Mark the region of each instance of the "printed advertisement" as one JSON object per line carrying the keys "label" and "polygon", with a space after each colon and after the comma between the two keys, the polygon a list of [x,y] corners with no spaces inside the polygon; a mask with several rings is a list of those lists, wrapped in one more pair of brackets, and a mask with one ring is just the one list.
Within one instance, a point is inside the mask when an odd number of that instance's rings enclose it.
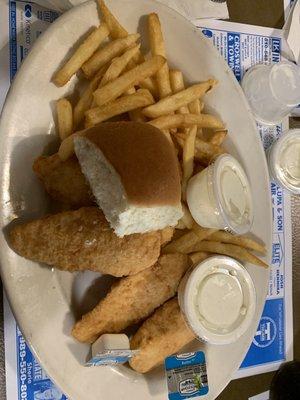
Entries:
{"label": "printed advertisement", "polygon": [[[246,357],[241,366],[240,370],[236,373],[236,378],[276,369],[281,362],[292,359],[292,298],[291,284],[292,280],[292,256],[291,241],[285,238],[291,238],[291,226],[290,195],[271,181],[271,191],[273,210],[273,247],[268,298],[254,339]],[[280,62],[282,46],[281,31],[268,28],[264,28],[219,21],[206,22],[205,27],[198,26],[204,34],[214,45],[225,59],[239,82],[242,78],[245,72],[252,66],[260,63],[265,64]],[[288,128],[288,120],[276,126],[257,125],[265,150]]]}

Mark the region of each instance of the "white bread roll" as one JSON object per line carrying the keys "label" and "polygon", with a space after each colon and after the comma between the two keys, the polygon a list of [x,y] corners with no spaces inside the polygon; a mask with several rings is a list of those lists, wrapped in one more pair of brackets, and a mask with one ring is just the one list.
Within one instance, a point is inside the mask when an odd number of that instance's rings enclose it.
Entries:
{"label": "white bread roll", "polygon": [[106,122],[89,129],[83,135],[75,138],[75,151],[83,172],[89,183],[99,206],[103,211],[107,219],[117,235],[121,236],[163,229],[168,226],[175,226],[182,216],[181,201],[181,187],[177,159],[172,145],[161,131],[149,124],[133,122],[118,122],[112,123]]}

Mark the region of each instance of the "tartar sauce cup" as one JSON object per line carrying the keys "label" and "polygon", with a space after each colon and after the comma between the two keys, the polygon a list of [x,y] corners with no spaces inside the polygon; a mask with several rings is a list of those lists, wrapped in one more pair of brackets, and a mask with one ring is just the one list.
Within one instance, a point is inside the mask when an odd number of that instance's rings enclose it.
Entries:
{"label": "tartar sauce cup", "polygon": [[256,295],[254,285],[251,277],[245,268],[237,261],[229,257],[223,256],[215,256],[207,259],[188,271],[180,283],[178,294],[179,304],[187,324],[195,334],[199,340],[212,344],[223,345],[235,342],[244,334],[252,323],[256,308]]}
{"label": "tartar sauce cup", "polygon": [[300,129],[292,129],[283,134],[276,142],[274,142],[267,152],[267,157],[269,168],[270,176],[276,183],[294,194],[300,194]]}
{"label": "tartar sauce cup", "polygon": [[188,183],[187,190],[187,201],[189,209],[194,219],[200,226],[208,228],[224,229],[236,234],[243,234],[249,231],[253,222],[253,205],[251,189],[247,176],[242,167],[236,159],[228,154],[223,154],[216,158],[216,160],[206,168],[191,178]]}

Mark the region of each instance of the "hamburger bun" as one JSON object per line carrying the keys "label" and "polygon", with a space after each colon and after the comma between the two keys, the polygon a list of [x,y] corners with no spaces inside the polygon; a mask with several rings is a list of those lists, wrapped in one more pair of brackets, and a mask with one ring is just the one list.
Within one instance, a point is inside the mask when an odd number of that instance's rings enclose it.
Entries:
{"label": "hamburger bun", "polygon": [[88,181],[99,206],[103,211],[111,226],[119,237],[130,234],[162,229],[168,226],[175,226],[182,215],[180,178],[177,160],[172,144],[160,130],[146,123],[130,122],[106,122],[86,130],[83,136],[79,136],[74,139],[75,151],[82,170]]}

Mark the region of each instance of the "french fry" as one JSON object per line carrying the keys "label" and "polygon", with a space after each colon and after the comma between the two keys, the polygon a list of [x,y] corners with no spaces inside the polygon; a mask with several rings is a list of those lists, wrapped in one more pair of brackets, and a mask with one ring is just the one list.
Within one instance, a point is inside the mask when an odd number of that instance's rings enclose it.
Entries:
{"label": "french fry", "polygon": [[[193,225],[194,225],[194,221],[188,208],[184,203],[182,203],[183,215],[179,222],[180,222],[183,224],[184,228],[192,229]],[[182,227],[181,229],[183,229]]]}
{"label": "french fry", "polygon": [[166,115],[152,120],[148,122],[152,125],[162,130],[166,129],[184,127],[189,127],[193,125],[197,125],[198,127],[218,129],[223,129],[223,123],[216,117],[211,115],[205,114],[198,115],[192,114],[175,114],[173,115]]}
{"label": "french fry", "polygon": [[[197,130],[197,126],[193,126],[189,128],[184,128],[183,131],[186,135],[184,142],[183,150],[182,155],[182,181],[181,185],[182,195],[183,200],[187,199],[186,198],[186,188],[188,179],[192,176],[193,172],[194,160],[194,149],[195,137]],[[171,85],[173,93],[177,93],[185,89],[183,75],[180,70],[170,70],[170,77]],[[182,114],[189,114],[189,109],[187,105],[180,107],[177,111],[177,113]]]}
{"label": "french fry", "polygon": [[82,65],[82,69],[85,75],[89,79],[94,76],[97,71],[104,65],[109,62],[114,58],[120,55],[127,49],[131,46],[139,39],[140,35],[138,34],[131,34],[124,38],[116,39],[94,53],[92,57]]}
{"label": "french fry", "polygon": [[121,25],[108,8],[103,0],[98,0],[98,5],[103,18],[105,21],[108,27],[110,35],[113,39],[123,38],[129,35],[126,29]]}
{"label": "french fry", "polygon": [[[128,34],[127,30],[122,26],[107,7],[103,0],[98,0],[98,3],[101,14],[107,25],[112,39],[117,39],[126,37]],[[155,83],[152,78],[147,78],[139,83],[140,87],[148,89],[155,98],[157,97],[157,88]],[[141,63],[145,61],[140,51],[139,51],[128,64],[128,68],[133,69],[137,63]]]}
{"label": "french fry", "polygon": [[58,155],[62,161],[65,161],[71,157],[74,153],[74,138],[79,135],[83,135],[85,134],[85,130],[80,131],[76,132],[69,136],[61,142],[58,152]]}
{"label": "french fry", "polygon": [[[130,120],[138,122],[144,122],[145,119],[146,120],[144,116],[142,115],[144,118],[144,120],[140,120],[139,119],[139,114],[141,114],[141,112],[142,108],[136,108],[138,109],[130,110],[128,113]],[[131,87],[133,88],[130,88],[126,91],[125,91],[124,95],[128,95],[136,93],[136,91],[135,87]],[[146,91],[148,92],[147,88]],[[151,95],[151,92],[150,93]]]}
{"label": "french fry", "polygon": [[202,129],[198,129],[197,132],[197,136],[196,134],[197,138],[198,138],[202,140],[204,140],[203,130]]}
{"label": "french fry", "polygon": [[182,196],[183,200],[186,200],[186,191],[187,185],[189,180],[193,174],[194,165],[195,145],[196,136],[197,132],[197,125],[193,125],[189,130],[187,134],[187,138],[184,143],[182,156],[183,172],[181,188],[182,190]]}
{"label": "french fry", "polygon": [[94,29],[93,31],[79,47],[67,62],[63,66],[54,76],[53,81],[57,86],[64,86],[70,79],[96,51],[101,43],[102,43],[109,34],[108,28],[106,24],[102,23],[99,27]]}
{"label": "french fry", "polygon": [[[185,201],[186,198],[186,191],[187,185],[189,180],[193,174],[194,167],[195,147],[196,138],[198,129],[197,125],[193,125],[188,132],[187,137],[184,143],[183,148],[183,153],[182,157],[183,167],[182,190],[182,196]],[[196,99],[189,103],[188,108],[191,113],[198,115],[200,115],[201,110],[200,109],[200,104],[199,99]]]}
{"label": "french fry", "polygon": [[192,114],[200,115],[202,111],[202,103],[200,103],[199,99],[195,99],[195,100],[188,104],[189,112]]}
{"label": "french fry", "polygon": [[130,88],[124,92],[124,95],[128,95],[136,93],[136,91],[135,87],[132,87]]}
{"label": "french fry", "polygon": [[109,82],[114,80],[115,79],[123,72],[127,65],[130,60],[138,53],[140,46],[139,44],[128,49],[125,53],[113,60],[112,61],[110,65],[106,71],[100,83],[99,87],[103,86]]}
{"label": "french fry", "polygon": [[[160,21],[158,16],[155,12],[148,15],[148,30],[150,46],[152,56],[160,55],[166,58],[166,51]],[[171,89],[169,73],[169,68],[166,62],[161,69],[157,71],[156,75],[156,79],[158,88],[159,98],[162,99],[172,94],[172,89]]]}
{"label": "french fry", "polygon": [[158,91],[157,86],[155,80],[151,77],[149,77],[140,82],[139,85],[142,88],[149,90],[151,94],[152,94],[155,99],[158,98]]}
{"label": "french fry", "polygon": [[217,229],[211,228],[206,228],[202,227],[199,225],[194,221],[193,223],[192,230],[197,236],[199,241],[201,241],[207,238],[217,231]]}
{"label": "french fry", "polygon": [[243,236],[232,235],[231,233],[223,231],[217,231],[208,237],[207,240],[212,241],[222,242],[223,243],[234,244],[247,249],[252,250],[265,255],[266,253],[266,249],[264,245],[253,239]]}
{"label": "french fry", "polygon": [[[185,89],[184,83],[183,76],[182,72],[179,70],[169,70],[171,87],[173,93],[177,93]],[[186,106],[181,106],[176,112],[180,114],[185,114],[189,113],[188,107]],[[188,133],[190,128],[183,128],[183,132]],[[176,129],[173,129],[172,133],[176,133]]]}
{"label": "french fry", "polygon": [[162,66],[165,62],[165,59],[161,56],[154,56],[154,57],[126,72],[115,80],[98,89],[94,93],[94,97],[96,102],[99,107],[110,101],[111,101],[122,95],[125,91],[134,86],[137,85],[146,78],[151,76],[155,74]]}
{"label": "french fry", "polygon": [[[171,87],[173,93],[177,93],[185,89],[184,83],[183,76],[182,72],[179,70],[169,70]],[[177,110],[177,112],[181,114],[185,114],[189,113],[189,110],[187,105],[184,105]]]}
{"label": "french fry", "polygon": [[199,241],[206,239],[211,233],[215,231],[210,229],[202,228],[202,232],[200,234],[200,230],[196,232],[192,230],[188,232],[184,235],[172,241],[163,248],[162,251],[164,253],[174,253],[178,252],[180,253],[187,254],[191,253]]}
{"label": "french fry", "polygon": [[105,64],[98,72],[89,84],[74,108],[73,116],[74,122],[74,128],[76,129],[81,122],[84,118],[84,115],[87,110],[91,107],[93,100],[93,93],[97,88],[101,79],[107,68]]}
{"label": "french fry", "polygon": [[148,15],[148,32],[149,38],[150,48],[152,55],[160,55],[166,58],[166,52],[165,45],[163,37],[162,30],[159,18],[157,14],[156,13],[152,13]]}
{"label": "french fry", "polygon": [[217,81],[213,79],[209,79],[208,81],[193,85],[188,88],[181,91],[165,98],[153,105],[147,107],[142,111],[147,117],[152,118],[156,118],[165,115],[167,115],[177,110],[181,107],[184,106],[201,97],[210,90],[216,85]]}
{"label": "french fry", "polygon": [[228,244],[212,241],[204,240],[196,243],[192,248],[190,252],[192,253],[201,251],[202,252],[206,252],[219,254],[226,255],[244,262],[249,262],[249,263],[264,267],[264,268],[268,268],[268,265],[263,261],[258,258],[249,252],[245,248],[232,244]]}
{"label": "french fry", "polygon": [[[142,88],[149,90],[155,99],[158,98],[158,92],[157,85],[153,77],[148,77],[139,83],[139,87]],[[137,55],[131,60],[129,61],[128,65],[128,69],[132,69],[137,66],[137,64],[143,63],[145,60],[143,56],[140,51],[139,51]],[[138,60],[135,59],[138,57]]]}
{"label": "french fry", "polygon": [[211,254],[207,252],[199,252],[195,253],[189,254],[189,257],[192,261],[193,265],[198,264],[206,259],[211,256]]}
{"label": "french fry", "polygon": [[137,108],[137,109],[129,111],[129,116],[131,121],[140,122],[145,123],[146,122],[146,118],[142,113],[142,108]]}
{"label": "french fry", "polygon": [[211,144],[219,146],[222,145],[223,142],[227,135],[227,130],[218,130],[214,132],[213,132],[212,136],[209,141]]}
{"label": "french fry", "polygon": [[[173,241],[178,239],[184,235],[189,231],[185,229],[177,229],[177,228],[176,226],[175,231],[172,238]],[[164,246],[165,246],[168,244],[166,243]]]}
{"label": "french fry", "polygon": [[[197,99],[195,100],[189,104],[189,109],[191,113],[196,114],[201,114],[203,110],[204,107],[204,103],[202,101],[201,103],[199,99]],[[197,135],[195,135],[201,139],[203,139],[203,133],[202,129],[198,129],[197,131]]]}
{"label": "french fry", "polygon": [[162,249],[163,254],[171,253],[175,253],[177,252],[181,253],[186,254],[190,253],[198,241],[198,237],[197,236],[193,231],[189,231],[189,232],[182,236],[177,239],[173,240]]}
{"label": "french fry", "polygon": [[[197,160],[206,165],[207,165],[216,157],[221,154],[225,153],[225,151],[222,147],[214,145],[203,140],[197,137],[195,143],[195,152],[194,156]],[[175,135],[176,139],[180,146],[184,146],[186,135],[185,135],[181,133],[176,133]],[[203,114],[200,115],[203,116]]]}
{"label": "french fry", "polygon": [[[153,56],[160,55],[166,58],[166,51],[162,31],[160,21],[158,16],[155,12],[148,15],[148,33],[150,45],[150,49]],[[171,89],[169,73],[169,68],[167,62],[157,72],[155,76],[157,85],[158,97],[160,100],[172,94],[172,89]],[[169,131],[165,128],[164,132],[165,136],[169,136]]]}
{"label": "french fry", "polygon": [[143,107],[154,102],[154,100],[150,92],[145,89],[140,89],[135,93],[123,96],[101,107],[97,107],[90,110],[85,113],[86,119],[86,127],[90,127],[107,120],[113,117],[135,109]]}
{"label": "french fry", "polygon": [[182,231],[186,229],[185,223],[184,223],[182,219],[180,219],[175,227],[177,231],[178,230]]}
{"label": "french fry", "polygon": [[195,147],[195,158],[200,161],[206,165],[207,165],[214,159],[219,155],[224,154],[226,151],[220,146],[216,146],[206,142],[198,138],[196,138]]}
{"label": "french fry", "polygon": [[[171,70],[170,71],[170,77],[171,85],[173,93],[177,93],[180,92],[185,89],[183,78],[183,75],[181,71],[176,69],[174,70],[175,69]],[[188,113],[200,115],[201,113],[201,108],[199,99],[196,99],[189,104],[181,107],[176,111],[180,114],[188,114]]]}
{"label": "french fry", "polygon": [[73,133],[73,112],[71,103],[67,100],[67,99],[63,98],[56,102],[57,119],[58,123],[58,131],[60,138],[62,141],[67,137]]}

